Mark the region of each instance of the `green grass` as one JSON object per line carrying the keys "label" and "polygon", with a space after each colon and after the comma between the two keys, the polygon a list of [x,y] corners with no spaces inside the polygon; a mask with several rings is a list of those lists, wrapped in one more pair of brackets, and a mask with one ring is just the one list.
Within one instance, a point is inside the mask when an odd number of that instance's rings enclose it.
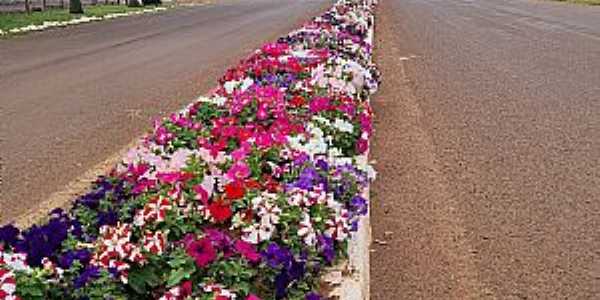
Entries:
{"label": "green grass", "polygon": [[26,26],[32,24],[38,25],[43,23],[45,21],[65,21],[69,20],[73,18],[66,9],[51,9],[41,12],[33,12],[29,14],[20,12],[16,13],[0,13],[0,29],[6,31],[15,28]]}
{"label": "green grass", "polygon": [[573,3],[583,4],[592,5],[600,5],[600,0],[555,0],[555,1]]}
{"label": "green grass", "polygon": [[[101,17],[108,14],[117,13],[122,13],[140,10],[145,8],[143,7],[130,7],[123,5],[96,5],[94,6],[89,6],[84,8],[84,14],[87,16],[92,16]],[[149,6],[147,8],[151,8],[154,6]]]}
{"label": "green grass", "polygon": [[[82,16],[78,15],[69,14],[68,9],[50,9],[40,12],[32,12],[28,14],[24,12],[10,13],[0,13],[0,30],[7,31],[13,28],[23,27],[31,24],[38,25],[42,24],[45,21],[67,21]],[[100,17],[108,14],[129,12],[143,9],[145,7],[130,7],[123,5],[96,5],[94,6],[88,6],[84,7],[84,15]]]}

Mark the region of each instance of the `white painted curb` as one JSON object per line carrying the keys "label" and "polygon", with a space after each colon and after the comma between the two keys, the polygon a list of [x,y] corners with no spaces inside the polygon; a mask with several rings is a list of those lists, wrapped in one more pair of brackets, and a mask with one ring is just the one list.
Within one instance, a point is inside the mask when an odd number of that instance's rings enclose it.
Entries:
{"label": "white painted curb", "polygon": [[[353,236],[349,243],[348,250],[349,260],[341,264],[330,269],[324,277],[324,281],[328,283],[332,289],[329,295],[330,297],[345,300],[366,300],[370,299],[370,262],[370,253],[369,249],[371,241],[371,236],[370,217],[368,215],[360,220],[360,225],[358,230]],[[368,200],[368,191],[365,196]]]}
{"label": "white painted curb", "polygon": [[[362,196],[369,201],[369,212],[360,221],[358,231],[354,234],[349,242],[348,249],[349,260],[344,262],[339,265],[332,268],[325,274],[324,281],[329,284],[332,289],[329,295],[331,298],[343,300],[370,300],[370,247],[372,239],[372,231],[370,221],[371,203],[369,187]],[[373,17],[370,31],[366,40],[373,51],[375,17]],[[368,160],[369,157],[369,151],[365,155]],[[377,0],[372,1],[377,5]]]}

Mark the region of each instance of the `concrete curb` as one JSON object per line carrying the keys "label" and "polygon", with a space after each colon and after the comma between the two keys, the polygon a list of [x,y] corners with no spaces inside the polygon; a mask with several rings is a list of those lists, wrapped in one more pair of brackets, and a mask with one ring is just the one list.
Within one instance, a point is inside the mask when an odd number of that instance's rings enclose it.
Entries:
{"label": "concrete curb", "polygon": [[[348,249],[349,260],[341,264],[330,269],[324,277],[324,281],[328,283],[332,288],[329,297],[344,300],[366,300],[370,299],[370,253],[371,233],[370,218],[367,214],[360,222],[359,228],[350,241]],[[364,196],[369,200],[369,192],[367,191]]]}
{"label": "concrete curb", "polygon": [[[370,221],[370,205],[371,201],[369,188],[368,187],[362,196],[369,201],[369,213],[360,220],[358,230],[352,237],[348,246],[348,253],[349,259],[341,264],[330,269],[324,276],[324,281],[331,285],[332,290],[329,297],[345,300],[370,300],[370,247],[372,239],[372,231]],[[373,50],[375,20],[373,16],[371,29],[366,40]],[[369,150],[365,155],[368,160],[369,157]],[[372,2],[377,5],[377,0]]]}

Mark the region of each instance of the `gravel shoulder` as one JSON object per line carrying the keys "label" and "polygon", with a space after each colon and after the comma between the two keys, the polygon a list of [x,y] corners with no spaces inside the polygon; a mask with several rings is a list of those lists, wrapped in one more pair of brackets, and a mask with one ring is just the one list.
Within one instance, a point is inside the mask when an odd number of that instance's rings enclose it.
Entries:
{"label": "gravel shoulder", "polygon": [[372,299],[597,299],[600,295],[600,190],[600,108],[599,104],[600,60],[600,21],[597,7],[524,0],[482,1],[389,0],[381,2],[378,18],[376,58],[384,79],[380,92],[373,100],[377,123],[372,152],[379,175],[372,188],[372,210],[373,238],[388,244],[374,242],[371,269]]}
{"label": "gravel shoulder", "polygon": [[406,74],[405,63],[412,58],[406,55],[411,52],[403,46],[409,43],[405,40],[406,34],[396,22],[388,1],[380,3],[377,16],[375,60],[382,73],[383,82],[380,90],[373,100],[375,115],[375,131],[371,156],[376,160],[378,176],[371,190],[373,240],[371,258],[371,299],[482,299],[487,293],[477,280],[477,272],[469,256],[468,245],[465,240],[461,213],[457,208],[456,200],[449,193],[449,182],[441,172],[439,162],[435,156],[433,142],[430,135],[422,126],[424,116],[414,92],[414,86]]}

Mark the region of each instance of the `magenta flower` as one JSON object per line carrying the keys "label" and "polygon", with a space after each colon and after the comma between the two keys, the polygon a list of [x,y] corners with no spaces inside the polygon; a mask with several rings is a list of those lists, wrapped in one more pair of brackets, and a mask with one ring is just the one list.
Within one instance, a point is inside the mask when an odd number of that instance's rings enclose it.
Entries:
{"label": "magenta flower", "polygon": [[168,143],[170,140],[174,138],[174,134],[170,132],[164,127],[161,126],[156,129],[154,134],[156,143],[160,145],[164,145]]}
{"label": "magenta flower", "polygon": [[321,97],[314,97],[309,104],[309,109],[311,113],[317,113],[326,110],[330,109],[330,100],[329,98]]}
{"label": "magenta flower", "polygon": [[242,142],[241,145],[241,147],[233,151],[232,151],[231,155],[232,157],[235,161],[239,161],[245,159],[250,152],[251,151],[251,147],[249,143],[247,142]]}
{"label": "magenta flower", "polygon": [[196,194],[195,199],[200,201],[203,203],[201,204],[207,205],[209,201],[209,195],[202,185],[197,185],[193,187],[193,189]]}
{"label": "magenta flower", "polygon": [[241,240],[237,240],[234,245],[234,247],[238,253],[245,257],[248,261],[252,262],[256,262],[260,261],[261,256],[260,255],[256,250],[254,246],[251,244]]}
{"label": "magenta flower", "polygon": [[368,114],[364,113],[361,113],[359,117],[359,121],[361,126],[361,130],[368,133],[370,135],[372,132],[372,123],[371,118]]}
{"label": "magenta flower", "polygon": [[356,149],[359,154],[363,154],[367,151],[369,147],[369,143],[368,140],[364,139],[359,139],[356,143]]}
{"label": "magenta flower", "polygon": [[189,179],[190,175],[183,172],[160,172],[162,173],[157,173],[156,177],[161,183],[168,184],[173,184],[180,181],[185,181]]}
{"label": "magenta flower", "polygon": [[258,120],[266,120],[268,117],[268,108],[266,104],[264,103],[259,103],[257,111],[256,116]]}
{"label": "magenta flower", "polygon": [[272,146],[273,144],[273,140],[270,133],[266,132],[260,132],[255,135],[256,141],[256,145],[257,145],[261,148],[268,148]]}
{"label": "magenta flower", "polygon": [[244,179],[251,175],[250,168],[243,161],[239,161],[232,165],[232,167],[228,170],[227,175],[227,177],[232,180]]}
{"label": "magenta flower", "polygon": [[260,300],[262,299],[257,296],[253,294],[250,294],[250,296],[249,294],[245,300]]}
{"label": "magenta flower", "polygon": [[187,254],[192,257],[195,261],[196,265],[201,268],[205,267],[214,261],[217,253],[210,240],[204,237],[203,239],[195,241],[189,244],[186,249]]}

